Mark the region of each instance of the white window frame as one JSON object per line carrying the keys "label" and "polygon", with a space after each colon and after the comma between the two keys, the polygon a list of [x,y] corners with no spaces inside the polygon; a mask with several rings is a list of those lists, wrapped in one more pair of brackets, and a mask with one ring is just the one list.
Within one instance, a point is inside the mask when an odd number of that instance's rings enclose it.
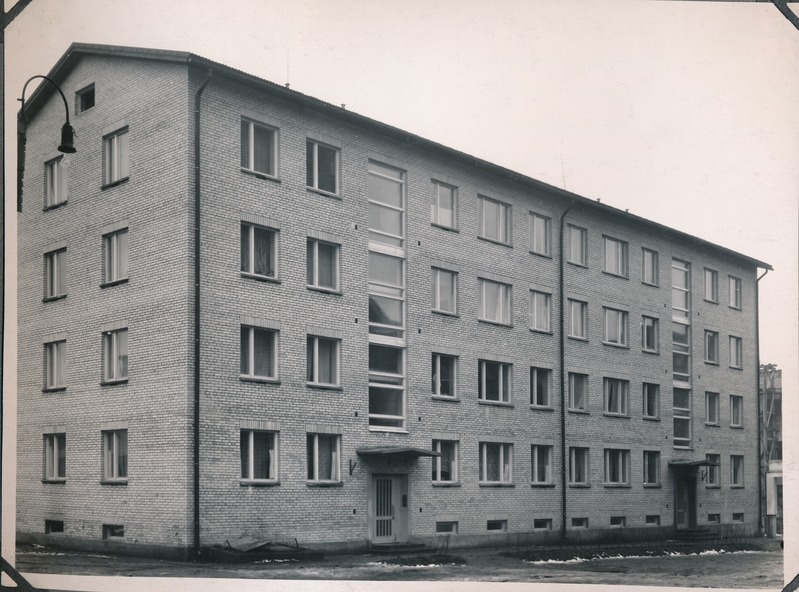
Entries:
{"label": "white window frame", "polygon": [[[531,211],[529,215],[530,229],[530,241],[529,250],[533,253],[545,256],[551,256],[551,218]],[[536,223],[538,220],[543,226],[543,238],[536,230]],[[543,245],[539,244],[543,241]]]}
{"label": "white window frame", "polygon": [[[672,399],[673,435],[672,440],[674,448],[690,449],[693,441],[693,427],[692,406],[693,392],[691,388],[674,387],[672,390]],[[679,390],[687,392],[688,404],[684,407],[678,407],[676,404],[676,398],[674,393]],[[676,436],[676,426],[678,421],[687,423],[688,429],[688,437],[684,438]]]}
{"label": "white window frame", "polygon": [[718,365],[719,363],[719,351],[720,341],[718,332],[709,330],[704,330],[704,360],[706,363]]}
{"label": "white window frame", "polygon": [[[679,259],[673,258],[671,267],[672,275],[672,315],[681,318],[690,318],[691,296],[691,263]],[[684,308],[676,306],[675,293],[680,293],[684,294],[687,301],[687,308]],[[675,271],[680,274],[684,274],[685,278],[686,287],[682,287],[676,286],[673,277]]]}
{"label": "white window frame", "polygon": [[128,127],[124,127],[103,137],[104,153],[104,175],[105,185],[108,185],[119,182],[129,177],[129,140],[130,136]]}
{"label": "white window frame", "polygon": [[[603,307],[604,313],[604,337],[603,342],[606,344],[627,347],[629,342],[628,333],[628,318],[629,314],[627,311],[616,309],[609,307]],[[615,335],[610,331],[615,329]]]}
{"label": "white window frame", "polygon": [[[128,279],[130,242],[129,241],[129,232],[128,228],[124,228],[103,236],[103,283],[106,284],[117,282]],[[125,236],[124,241],[119,237]],[[124,244],[124,247],[120,247],[120,243]]]}
{"label": "white window frame", "polygon": [[[535,407],[552,408],[552,403],[551,394],[552,370],[547,368],[530,367],[530,405]],[[538,387],[538,376],[543,373],[544,375],[546,387],[546,392],[543,398]],[[539,402],[539,399],[543,399],[545,402]]]}
{"label": "white window frame", "polygon": [[729,278],[729,307],[740,310],[742,309],[742,280],[734,276],[730,275]]}
{"label": "white window frame", "polygon": [[[431,224],[447,228],[454,229],[458,229],[458,188],[452,185],[435,180],[432,183],[433,188],[431,200]],[[447,224],[441,221],[441,212],[440,201],[441,199],[440,188],[446,188],[452,192],[453,205],[452,212],[452,224]]]}
{"label": "white window frame", "polygon": [[[659,286],[659,269],[658,252],[648,248],[642,247],[642,283],[652,286]],[[651,261],[648,261],[648,254],[650,257]]]}
{"label": "white window frame", "polygon": [[54,299],[62,297],[67,294],[67,262],[66,264],[67,251],[66,247],[49,252],[44,255],[45,265],[44,289],[45,295],[45,299]]}
{"label": "white window frame", "polygon": [[[306,439],[306,452],[309,472],[306,476],[309,482],[322,483],[337,483],[341,482],[341,436],[337,434],[330,434],[308,433]],[[319,437],[332,439],[335,445],[332,448],[331,466],[333,474],[331,478],[327,479],[320,478],[319,473]]]}
{"label": "white window frame", "polygon": [[[478,319],[482,321],[498,324],[512,326],[512,285],[483,278],[478,278],[478,302],[479,312]],[[498,310],[492,311],[487,311],[487,300],[485,293],[488,284],[492,284],[499,287]],[[494,313],[493,318],[488,315],[492,312]]]}
{"label": "white window frame", "polygon": [[[307,267],[310,266],[310,270],[306,269],[306,275],[307,287],[319,290],[332,291],[336,292],[340,290],[340,244],[308,237],[306,244],[307,248]],[[332,264],[332,269],[333,285],[329,286],[320,284],[320,269],[319,248],[320,244],[333,248],[334,256]],[[277,243],[276,237],[273,242]]]}
{"label": "white window frame", "polygon": [[720,487],[720,473],[721,455],[709,453],[705,457],[706,461],[715,464],[706,466],[705,480],[707,487]]}
{"label": "white window frame", "polygon": [[[266,124],[246,117],[241,117],[241,123],[247,125],[248,158],[246,164],[244,161],[244,154],[241,154],[240,163],[241,169],[247,171],[270,178],[278,178],[279,146],[279,132],[278,128]],[[255,145],[254,132],[256,127],[268,131],[271,135],[271,157],[268,171],[263,171],[255,169]],[[240,133],[243,133],[242,126],[240,126]]]}
{"label": "white window frame", "polygon": [[[478,237],[487,240],[509,246],[512,245],[512,206],[504,202],[481,195],[478,195],[479,203],[479,228]],[[491,230],[486,227],[485,207],[489,204],[497,208],[497,228],[493,229],[497,236],[495,237],[488,234]]]}
{"label": "white window frame", "polygon": [[[279,375],[278,369],[279,355],[278,349],[279,341],[279,331],[260,327],[248,325],[241,325],[240,330],[245,328],[248,332],[248,349],[247,372],[243,373],[240,372],[240,377],[248,379],[256,379],[277,380]],[[272,361],[272,375],[265,375],[255,374],[255,331],[263,332],[269,335],[272,343]],[[240,362],[242,357],[245,353],[240,351]],[[241,363],[238,368],[241,370]]]}
{"label": "white window frame", "polygon": [[[571,411],[587,411],[588,407],[588,384],[589,382],[587,374],[568,372],[568,385],[569,389],[568,394],[568,409]],[[575,391],[575,386],[578,376],[583,388],[582,398],[583,406],[576,406]]]}
{"label": "white window frame", "polygon": [[604,271],[609,274],[621,277],[628,277],[628,242],[607,236],[604,236],[604,249],[605,253],[604,262]]}
{"label": "white window frame", "polygon": [[719,425],[720,421],[720,393],[711,391],[705,391],[705,423],[708,425]]}
{"label": "white window frame", "polygon": [[[510,403],[513,389],[513,379],[512,364],[504,362],[480,359],[478,360],[479,368],[478,400],[491,403]],[[497,365],[499,369],[498,399],[487,399],[487,374],[486,367],[488,364]]]}
{"label": "white window frame", "polygon": [[[588,306],[587,302],[574,299],[567,299],[568,309],[568,325],[567,330],[568,337],[583,340],[588,340]],[[579,314],[579,327],[575,325]]]}
{"label": "white window frame", "polygon": [[45,352],[45,389],[50,390],[66,388],[66,340],[51,341],[44,344]]}
{"label": "white window frame", "polygon": [[[435,483],[457,483],[459,480],[459,442],[456,440],[446,440],[436,439],[432,441],[433,451],[441,453],[441,456],[436,456],[432,457],[432,481]],[[452,446],[452,461],[450,469],[450,479],[443,479],[442,474],[443,446]]]}
{"label": "white window frame", "polygon": [[[380,389],[397,391],[401,399],[401,416],[369,413],[369,429],[376,431],[405,431],[407,411],[406,407],[407,403],[405,384],[406,380],[406,369],[407,357],[405,348],[396,346],[390,343],[372,341],[369,346],[386,347],[400,351],[400,368],[401,374],[392,373],[368,369],[368,387]],[[372,423],[373,419],[377,422],[386,421],[393,422],[397,425],[381,425],[377,423]],[[370,391],[369,397],[373,396]]]}
{"label": "white window frame", "polygon": [[730,486],[742,488],[745,484],[744,469],[744,456],[740,455],[730,454]]}
{"label": "white window frame", "polygon": [[704,270],[704,300],[713,303],[718,303],[718,271],[706,267]]}
{"label": "white window frame", "polygon": [[[277,482],[279,474],[279,432],[271,430],[245,429],[240,429],[240,435],[247,433],[247,444],[246,475],[243,474],[245,467],[240,466],[239,478],[241,482]],[[271,435],[269,458],[268,476],[264,478],[254,478],[255,464],[255,458],[254,443],[255,433],[263,433]],[[241,459],[241,450],[238,455]]]}
{"label": "white window frame", "polygon": [[[340,191],[340,148],[308,138],[306,142],[306,163],[307,161],[307,151],[311,149],[311,166],[310,171],[306,171],[306,181],[307,187],[326,194],[335,195],[339,195]],[[320,147],[330,150],[334,153],[335,178],[334,189],[333,191],[319,187],[319,160],[318,155]],[[309,175],[311,183],[308,185]]]}
{"label": "white window frame", "polygon": [[406,318],[405,305],[406,263],[404,258],[392,253],[388,253],[375,249],[370,249],[369,253],[370,261],[369,265],[371,274],[372,256],[385,257],[399,263],[400,276],[400,284],[393,284],[371,278],[369,280],[369,298],[393,300],[400,302],[400,310],[401,320],[400,325],[381,323],[369,320],[370,339],[382,340],[384,338],[390,339],[395,344],[399,346],[404,344],[403,338],[405,333],[405,322]]}
{"label": "white window frame", "polygon": [[[659,318],[643,315],[642,318],[642,350],[646,352],[655,353],[659,353]],[[647,342],[648,329],[651,329],[654,344],[653,342],[651,348]]]}
{"label": "white window frame", "polygon": [[[553,445],[531,444],[531,483],[538,484],[552,484]],[[542,467],[539,452],[542,452],[545,459],[545,465],[543,466],[544,476],[543,480],[539,478],[539,471]]]}
{"label": "white window frame", "polygon": [[[279,230],[277,229],[248,222],[242,221],[240,224],[240,235],[246,227],[249,256],[246,265],[247,269],[242,269],[240,273],[261,278],[278,279],[279,245]],[[267,232],[271,246],[271,262],[273,274],[263,274],[255,272],[255,230],[257,228]]]}
{"label": "white window frame", "polygon": [[[479,468],[479,484],[508,484],[513,483],[513,444],[509,443],[489,442],[479,442],[480,457]],[[489,481],[488,476],[488,455],[489,447],[496,447],[498,455],[499,475],[499,480]]]}
{"label": "white window frame", "polygon": [[[604,411],[605,414],[613,415],[628,416],[629,386],[629,381],[615,378],[603,377]],[[618,403],[615,409],[611,409],[610,402],[610,398],[611,390],[615,384],[619,391],[617,399]]]}
{"label": "white window frame", "polygon": [[[660,385],[655,383],[650,383],[644,382],[642,385],[642,417],[649,419],[660,419]],[[648,415],[647,412],[648,407],[647,402],[650,397],[654,397],[655,401],[655,415]]]}
{"label": "white window frame", "polygon": [[729,352],[730,360],[729,364],[731,368],[742,369],[743,345],[743,341],[741,337],[731,335],[729,338]]}
{"label": "white window frame", "polygon": [[[541,332],[552,333],[551,320],[551,306],[552,294],[536,290],[530,290],[530,316],[531,320],[530,325],[531,330]],[[542,315],[537,315],[538,305],[541,300],[543,300],[543,307],[545,311]]]}
{"label": "white window frame", "polygon": [[[643,453],[643,484],[650,486],[659,486],[661,483],[661,462],[660,464],[661,455],[660,451],[644,450]],[[654,481],[650,480],[650,470],[654,462]]]}
{"label": "white window frame", "polygon": [[382,208],[398,212],[400,216],[400,235],[369,227],[369,242],[386,246],[397,251],[396,256],[404,257],[404,250],[406,223],[405,214],[407,198],[406,193],[406,171],[393,166],[370,160],[368,167],[368,175],[384,179],[399,185],[401,202],[400,206],[376,200],[376,196],[368,195],[369,208]]}
{"label": "white window frame", "polygon": [[[129,348],[129,335],[127,327],[114,330],[103,332],[103,382],[110,382],[123,381],[128,379],[129,368],[128,364]],[[118,361],[124,358],[124,369],[118,366]],[[124,352],[120,343],[123,334],[125,336],[124,345]]]}
{"label": "white window frame", "polygon": [[[103,430],[102,435],[103,457],[103,468],[102,477],[103,481],[127,481],[129,460],[128,455],[129,450],[127,429],[119,429],[115,430]],[[126,458],[124,470],[121,466],[121,459],[123,452]],[[124,432],[124,438],[121,436]]]}
{"label": "white window frame", "polygon": [[[567,262],[580,266],[587,267],[587,229],[570,224],[567,224]],[[579,252],[575,252],[574,238],[578,236]]]}
{"label": "white window frame", "polygon": [[[340,380],[341,340],[336,338],[332,338],[313,335],[308,335],[306,346],[306,361],[309,366],[306,372],[307,384],[315,386],[334,387],[340,386]],[[323,382],[319,380],[319,341],[324,341],[333,344],[333,352],[335,369],[335,375],[332,382]],[[309,353],[311,359],[307,359]],[[307,376],[310,372],[311,376]]]}
{"label": "white window frame", "polygon": [[[630,485],[630,450],[626,449],[604,448],[604,485],[620,485],[625,486]],[[618,478],[613,474],[612,465],[615,461],[619,472]]]}
{"label": "white window frame", "polygon": [[[581,485],[586,486],[590,484],[590,449],[586,447],[569,447],[569,485]],[[584,480],[577,480],[576,477],[581,472],[584,476]],[[578,463],[583,466],[578,469]]]}
{"label": "white window frame", "polygon": [[[458,356],[448,354],[444,354],[436,352],[432,352],[431,361],[431,378],[432,396],[441,397],[449,399],[456,399],[458,394],[458,382],[457,378],[458,370]],[[442,359],[450,360],[452,365],[452,394],[443,394],[441,391],[441,367]]]}
{"label": "white window frame", "polygon": [[[62,481],[66,479],[66,437],[65,433],[50,433],[44,435],[44,451],[45,455],[44,470],[44,479],[47,481]],[[62,468],[59,463],[59,456],[63,452],[64,456],[64,464]]]}
{"label": "white window frame", "polygon": [[[437,312],[456,315],[458,312],[458,273],[450,270],[434,267],[431,268],[432,280],[432,310]],[[442,287],[442,282],[441,284],[442,275],[451,275],[453,288],[452,295],[452,309],[443,308],[441,299]]]}
{"label": "white window frame", "polygon": [[730,394],[730,427],[743,427],[743,421],[744,405],[743,396]]}
{"label": "white window frame", "polygon": [[67,169],[64,163],[64,157],[60,156],[45,163],[45,209],[54,207],[67,201],[68,194]]}

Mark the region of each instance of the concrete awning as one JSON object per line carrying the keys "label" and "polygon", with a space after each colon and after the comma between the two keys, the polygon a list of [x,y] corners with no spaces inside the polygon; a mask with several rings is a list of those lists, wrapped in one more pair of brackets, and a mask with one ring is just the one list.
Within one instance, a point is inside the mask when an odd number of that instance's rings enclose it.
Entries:
{"label": "concrete awning", "polygon": [[689,469],[690,468],[697,468],[701,466],[719,466],[719,464],[706,460],[695,460],[679,459],[667,462],[669,466],[676,469],[683,468]]}
{"label": "concrete awning", "polygon": [[358,456],[385,456],[408,457],[418,457],[422,456],[437,457],[442,453],[429,449],[414,447],[388,446],[379,447],[359,448],[356,451]]}

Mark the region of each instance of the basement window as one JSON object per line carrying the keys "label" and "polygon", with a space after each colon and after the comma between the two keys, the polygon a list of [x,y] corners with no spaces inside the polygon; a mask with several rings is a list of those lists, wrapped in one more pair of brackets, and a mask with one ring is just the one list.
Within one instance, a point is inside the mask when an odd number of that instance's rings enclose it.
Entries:
{"label": "basement window", "polygon": [[534,519],[534,530],[538,530],[551,531],[552,529],[552,523],[553,523],[552,519]]}
{"label": "basement window", "polygon": [[106,539],[118,537],[124,537],[124,525],[119,525],[103,524],[102,529],[102,538]]}
{"label": "basement window", "polygon": [[62,533],[64,532],[64,522],[60,520],[45,520],[44,531],[45,529],[45,534]]}
{"label": "basement window", "polygon": [[733,513],[732,516],[732,520],[733,522],[742,523],[744,522],[744,513],[742,512],[740,513]]}
{"label": "basement window", "polygon": [[436,533],[441,534],[458,534],[458,521],[440,521],[435,524]]}
{"label": "basement window", "polygon": [[648,526],[659,526],[660,524],[660,516],[658,515],[647,515],[645,518],[645,524]]}
{"label": "basement window", "polygon": [[721,520],[720,519],[720,514],[716,513],[709,513],[707,519],[708,523],[713,524],[720,524]]}
{"label": "basement window", "polygon": [[588,518],[584,517],[576,518],[576,517],[571,519],[572,528],[579,529],[588,529]]}
{"label": "basement window", "polygon": [[610,524],[611,528],[624,528],[626,525],[626,517],[622,516],[610,516]]}
{"label": "basement window", "polygon": [[506,532],[508,524],[507,525],[507,520],[488,520],[487,523],[487,527],[486,527],[488,531],[499,531]]}

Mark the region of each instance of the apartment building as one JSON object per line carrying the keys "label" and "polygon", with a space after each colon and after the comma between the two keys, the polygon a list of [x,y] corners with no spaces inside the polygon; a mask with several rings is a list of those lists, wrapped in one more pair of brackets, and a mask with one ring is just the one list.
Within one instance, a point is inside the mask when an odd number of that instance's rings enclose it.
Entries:
{"label": "apartment building", "polygon": [[55,151],[53,135],[63,117],[63,102],[50,85],[41,85],[26,103],[27,149],[19,222],[18,538],[23,541],[148,553],[187,553],[243,536],[337,550],[448,539],[450,546],[661,537],[702,529],[740,536],[759,533],[757,271],[770,265],[189,53],[74,43],[49,74],[69,99],[79,150],[67,159]]}

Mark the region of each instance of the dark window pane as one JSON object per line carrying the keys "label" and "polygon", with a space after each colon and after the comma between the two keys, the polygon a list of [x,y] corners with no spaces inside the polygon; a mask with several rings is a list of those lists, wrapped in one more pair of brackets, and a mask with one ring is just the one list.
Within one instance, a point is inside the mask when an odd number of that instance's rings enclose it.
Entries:
{"label": "dark window pane", "polygon": [[318,189],[334,193],[336,192],[336,177],[337,173],[336,160],[336,150],[334,149],[319,145],[318,150]]}

